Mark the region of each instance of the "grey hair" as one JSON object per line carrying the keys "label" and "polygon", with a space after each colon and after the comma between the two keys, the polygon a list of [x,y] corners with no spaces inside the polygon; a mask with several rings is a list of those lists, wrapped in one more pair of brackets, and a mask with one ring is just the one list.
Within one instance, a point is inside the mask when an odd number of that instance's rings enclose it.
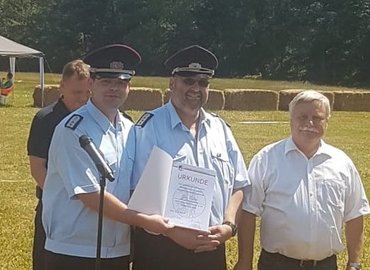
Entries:
{"label": "grey hair", "polygon": [[293,99],[289,104],[289,113],[291,118],[292,116],[292,112],[296,105],[300,103],[306,102],[319,101],[325,107],[326,111],[326,117],[329,118],[331,112],[330,103],[328,98],[322,94],[314,90],[304,90],[296,95]]}

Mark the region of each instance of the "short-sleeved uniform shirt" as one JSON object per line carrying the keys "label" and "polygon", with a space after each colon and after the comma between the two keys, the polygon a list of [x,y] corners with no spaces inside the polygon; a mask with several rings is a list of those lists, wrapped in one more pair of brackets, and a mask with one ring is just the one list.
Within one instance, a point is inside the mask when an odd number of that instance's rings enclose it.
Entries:
{"label": "short-sleeved uniform shirt", "polygon": [[[124,117],[117,111],[116,124],[112,125],[102,112],[89,100],[88,103],[64,119],[56,128],[50,147],[48,169],[44,189],[43,199],[44,209],[42,218],[47,238],[44,248],[55,253],[81,257],[92,258],[96,256],[96,245],[98,213],[88,208],[77,198],[78,194],[90,193],[99,191],[100,176],[93,162],[84,149],[79,145],[79,138],[83,135],[90,137],[113,171],[115,179],[113,182],[107,181],[105,190],[127,204],[130,193],[130,181],[135,151],[135,135],[132,123]],[[103,223],[101,258],[111,258],[128,255],[130,251],[130,241],[129,226],[104,217]]]}
{"label": "short-sleeved uniform shirt", "polygon": [[245,190],[243,209],[251,213],[261,216],[261,247],[269,252],[282,254],[291,258],[307,260],[320,260],[340,252],[343,248],[341,237],[343,223],[370,212],[369,206],[360,177],[351,159],[342,151],[321,141],[321,145],[315,155],[309,159],[298,149],[291,137],[265,147],[252,158],[248,171],[252,185]]}
{"label": "short-sleeved uniform shirt", "polygon": [[134,183],[138,182],[152,150],[153,146],[157,146],[171,155],[175,161],[205,168],[212,169],[216,172],[215,194],[213,200],[211,208],[210,226],[222,223],[233,190],[241,188],[249,184],[249,179],[242,155],[234,138],[230,129],[220,117],[212,115],[201,109],[197,138],[194,138],[187,127],[182,123],[171,101],[163,106],[143,116],[147,121],[139,120],[135,127],[136,135],[136,153],[133,178]]}

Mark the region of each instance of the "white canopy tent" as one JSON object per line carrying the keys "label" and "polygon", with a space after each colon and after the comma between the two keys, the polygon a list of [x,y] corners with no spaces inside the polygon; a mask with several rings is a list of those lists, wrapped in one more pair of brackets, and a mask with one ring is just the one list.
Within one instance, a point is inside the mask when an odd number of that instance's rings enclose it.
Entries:
{"label": "white canopy tent", "polygon": [[44,104],[44,54],[41,52],[21,44],[15,42],[0,35],[0,56],[5,56],[9,57],[10,73],[11,71],[15,79],[15,62],[16,58],[39,58],[40,85],[42,93],[42,108]]}

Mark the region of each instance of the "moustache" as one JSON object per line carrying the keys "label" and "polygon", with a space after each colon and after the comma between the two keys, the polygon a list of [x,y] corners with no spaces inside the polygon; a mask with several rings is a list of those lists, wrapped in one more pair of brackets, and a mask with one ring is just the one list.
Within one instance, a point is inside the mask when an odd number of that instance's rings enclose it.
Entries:
{"label": "moustache", "polygon": [[299,129],[301,130],[299,131],[308,132],[318,133],[318,130],[316,128],[308,127],[304,127]]}

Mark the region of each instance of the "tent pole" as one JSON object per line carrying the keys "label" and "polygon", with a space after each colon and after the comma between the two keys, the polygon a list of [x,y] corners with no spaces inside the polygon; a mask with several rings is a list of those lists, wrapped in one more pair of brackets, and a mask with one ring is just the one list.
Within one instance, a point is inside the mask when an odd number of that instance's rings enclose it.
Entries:
{"label": "tent pole", "polygon": [[10,66],[9,70],[13,75],[13,82],[15,79],[15,62],[16,58],[14,57],[9,57],[9,68]]}
{"label": "tent pole", "polygon": [[44,107],[44,59],[45,58],[41,57],[39,59],[39,63],[40,79],[41,96],[41,107]]}

